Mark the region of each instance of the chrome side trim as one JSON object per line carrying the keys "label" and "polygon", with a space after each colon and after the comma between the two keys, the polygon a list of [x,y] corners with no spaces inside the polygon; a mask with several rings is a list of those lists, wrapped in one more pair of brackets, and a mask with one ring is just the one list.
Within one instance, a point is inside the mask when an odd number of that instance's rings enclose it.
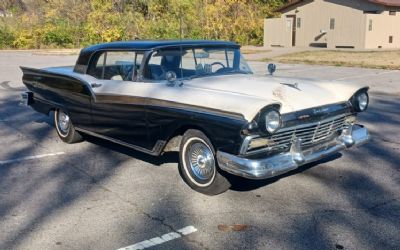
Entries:
{"label": "chrome side trim", "polygon": [[217,160],[220,168],[232,174],[252,179],[264,179],[274,177],[295,169],[307,163],[313,162],[347,148],[361,145],[367,142],[370,137],[367,129],[360,125],[352,125],[348,130],[344,130],[342,134],[333,140],[324,144],[318,145],[312,148],[306,150],[302,150],[300,141],[295,139],[291,146],[290,152],[274,155],[270,157],[259,159],[250,159],[230,154],[220,151],[217,152]]}
{"label": "chrome side trim", "polygon": [[75,129],[83,133],[99,138],[110,141],[111,142],[125,146],[141,152],[156,156],[160,155],[166,143],[165,141],[160,140],[159,139],[151,150],[127,143],[120,140],[109,137],[95,133],[96,132],[89,131],[81,128],[75,127]]}
{"label": "chrome side trim", "polygon": [[144,105],[148,107],[152,107],[171,108],[199,113],[210,115],[222,116],[234,119],[240,120],[244,120],[244,116],[240,114],[212,108],[192,105],[177,102],[158,99],[147,97],[135,96],[112,94],[96,94],[95,102],[98,103],[119,104],[123,104]]}

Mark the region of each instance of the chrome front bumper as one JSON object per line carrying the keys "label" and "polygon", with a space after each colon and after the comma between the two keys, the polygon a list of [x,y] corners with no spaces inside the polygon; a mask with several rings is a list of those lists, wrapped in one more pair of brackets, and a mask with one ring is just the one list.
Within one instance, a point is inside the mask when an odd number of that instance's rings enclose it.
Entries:
{"label": "chrome front bumper", "polygon": [[343,130],[342,134],[330,142],[316,146],[306,150],[301,150],[301,142],[298,140],[294,140],[292,144],[289,152],[278,154],[262,159],[250,159],[244,158],[219,151],[217,153],[217,158],[219,166],[221,169],[232,174],[251,179],[264,179],[274,177],[295,169],[302,165],[319,160],[349,147],[361,145],[365,143],[369,140],[369,134],[367,129],[360,125],[353,125],[348,128]]}

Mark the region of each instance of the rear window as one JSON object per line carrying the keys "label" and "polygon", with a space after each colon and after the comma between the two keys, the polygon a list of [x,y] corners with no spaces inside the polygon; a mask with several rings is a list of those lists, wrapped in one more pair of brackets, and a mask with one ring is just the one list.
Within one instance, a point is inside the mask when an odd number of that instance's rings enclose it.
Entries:
{"label": "rear window", "polygon": [[88,70],[88,74],[98,79],[109,80],[132,81],[136,81],[141,62],[143,58],[143,54],[133,51],[106,51],[99,54],[92,62]]}

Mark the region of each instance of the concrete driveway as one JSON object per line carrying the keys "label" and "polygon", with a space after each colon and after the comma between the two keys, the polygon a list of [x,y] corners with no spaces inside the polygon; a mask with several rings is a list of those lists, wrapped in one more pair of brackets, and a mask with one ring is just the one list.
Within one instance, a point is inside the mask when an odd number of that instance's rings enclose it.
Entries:
{"label": "concrete driveway", "polygon": [[[54,131],[52,119],[37,113],[29,108],[18,106],[19,94],[23,89],[19,65],[38,67],[75,64],[76,56],[55,56],[35,55],[30,52],[0,52],[0,249],[118,249],[132,245],[129,249],[152,247],[156,249],[400,249],[400,112],[400,72],[396,71],[297,65],[278,65],[277,75],[341,80],[367,84],[371,86],[371,100],[369,112],[360,115],[360,121],[370,129],[372,140],[365,146],[347,151],[289,173],[281,177],[263,181],[252,181],[232,177],[233,189],[218,196],[210,197],[194,192],[182,181],[177,168],[177,153],[168,153],[161,157],[152,157],[114,144],[90,137],[84,142],[72,145],[62,143]],[[265,63],[251,62],[257,74],[264,74]]]}

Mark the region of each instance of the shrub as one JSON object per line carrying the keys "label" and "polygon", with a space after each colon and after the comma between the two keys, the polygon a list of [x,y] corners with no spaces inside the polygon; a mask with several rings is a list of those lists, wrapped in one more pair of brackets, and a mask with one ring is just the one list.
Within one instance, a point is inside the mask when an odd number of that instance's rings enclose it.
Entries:
{"label": "shrub", "polygon": [[35,32],[27,30],[22,30],[17,33],[17,34],[14,41],[13,42],[13,46],[17,48],[28,49],[37,48],[38,46],[37,35],[36,37]]}
{"label": "shrub", "polygon": [[56,47],[65,47],[71,44],[73,44],[73,40],[72,33],[67,27],[67,26],[62,23],[57,23],[55,26],[51,25],[46,26],[43,30],[43,35],[42,33],[41,39],[45,45],[56,45]]}
{"label": "shrub", "polygon": [[7,48],[9,48],[13,46],[14,36],[13,32],[5,27],[4,27],[0,29],[0,49]]}

